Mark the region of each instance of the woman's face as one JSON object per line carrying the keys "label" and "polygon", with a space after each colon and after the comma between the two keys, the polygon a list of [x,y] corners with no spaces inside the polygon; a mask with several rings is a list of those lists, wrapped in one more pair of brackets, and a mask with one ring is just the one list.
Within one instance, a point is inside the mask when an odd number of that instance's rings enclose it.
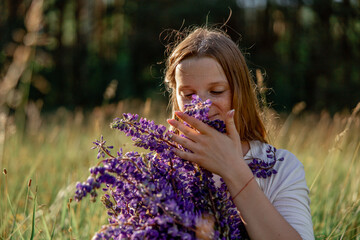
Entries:
{"label": "woman's face", "polygon": [[227,112],[231,110],[231,100],[232,98],[230,86],[222,68],[218,62],[212,58],[208,57],[192,57],[182,61],[177,65],[175,73],[176,89],[176,97],[178,105],[181,111],[184,111],[184,105],[190,103],[193,95],[194,94],[198,95],[203,101],[210,99],[212,103],[209,113],[209,119],[212,120],[219,119],[225,121]]}

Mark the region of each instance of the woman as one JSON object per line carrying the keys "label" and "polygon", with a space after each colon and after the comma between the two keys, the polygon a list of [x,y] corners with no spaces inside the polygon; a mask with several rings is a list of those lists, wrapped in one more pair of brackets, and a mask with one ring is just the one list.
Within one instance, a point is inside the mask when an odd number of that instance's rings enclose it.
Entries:
{"label": "woman", "polygon": [[[175,149],[175,154],[182,158],[196,163],[210,171],[222,177],[226,184],[235,204],[239,211],[251,239],[314,239],[310,210],[310,204],[303,166],[294,155],[285,150],[277,150],[276,159],[285,159],[281,161],[277,161],[273,167],[276,171],[272,176],[264,178],[254,176],[248,165],[252,159],[269,160],[266,151],[270,149],[266,139],[266,132],[260,116],[250,74],[242,54],[236,44],[224,33],[219,30],[211,30],[203,28],[197,28],[178,44],[173,49],[167,60],[165,82],[171,91],[171,101],[173,108],[173,119],[169,119],[168,123],[187,137],[173,134],[172,139],[192,152],[185,152]],[[210,99],[212,103],[209,113],[210,120],[220,119],[226,123],[227,133],[222,134],[198,120],[183,113],[185,104],[189,103],[193,94],[199,95],[203,100]],[[184,121],[188,123],[193,127],[185,126]]]}

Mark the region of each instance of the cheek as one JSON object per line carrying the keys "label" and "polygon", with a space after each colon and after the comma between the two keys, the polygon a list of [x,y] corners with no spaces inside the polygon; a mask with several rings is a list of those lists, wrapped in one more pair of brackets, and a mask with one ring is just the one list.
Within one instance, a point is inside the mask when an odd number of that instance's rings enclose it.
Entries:
{"label": "cheek", "polygon": [[222,104],[223,110],[227,112],[227,111],[231,110],[232,106],[232,98],[230,93],[229,95],[224,98]]}
{"label": "cheek", "polygon": [[179,109],[179,110],[183,112],[184,111],[184,107],[185,103],[179,95],[177,95],[176,99]]}
{"label": "cheek", "polygon": [[228,105],[229,109],[231,110],[233,107],[232,100],[232,96],[229,96]]}

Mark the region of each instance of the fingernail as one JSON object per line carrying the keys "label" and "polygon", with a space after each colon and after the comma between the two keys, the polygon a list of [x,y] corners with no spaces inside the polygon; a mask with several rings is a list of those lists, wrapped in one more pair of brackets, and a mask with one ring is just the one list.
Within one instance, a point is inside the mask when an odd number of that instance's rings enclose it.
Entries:
{"label": "fingernail", "polygon": [[228,116],[231,118],[233,118],[235,113],[235,109],[233,109],[228,112]]}
{"label": "fingernail", "polygon": [[180,111],[175,111],[175,114],[178,116],[182,116],[184,114]]}

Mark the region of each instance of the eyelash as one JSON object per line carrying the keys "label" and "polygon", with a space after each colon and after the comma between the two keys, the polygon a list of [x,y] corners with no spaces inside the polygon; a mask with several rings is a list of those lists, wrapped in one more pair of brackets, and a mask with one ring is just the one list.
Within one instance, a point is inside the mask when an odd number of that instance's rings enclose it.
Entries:
{"label": "eyelash", "polygon": [[[223,93],[225,91],[210,91],[211,94],[215,95],[219,95]],[[184,95],[185,98],[191,98],[193,94],[194,96],[194,93],[193,93],[189,94]]]}
{"label": "eyelash", "polygon": [[217,95],[221,94],[225,91],[211,91],[212,94]]}

